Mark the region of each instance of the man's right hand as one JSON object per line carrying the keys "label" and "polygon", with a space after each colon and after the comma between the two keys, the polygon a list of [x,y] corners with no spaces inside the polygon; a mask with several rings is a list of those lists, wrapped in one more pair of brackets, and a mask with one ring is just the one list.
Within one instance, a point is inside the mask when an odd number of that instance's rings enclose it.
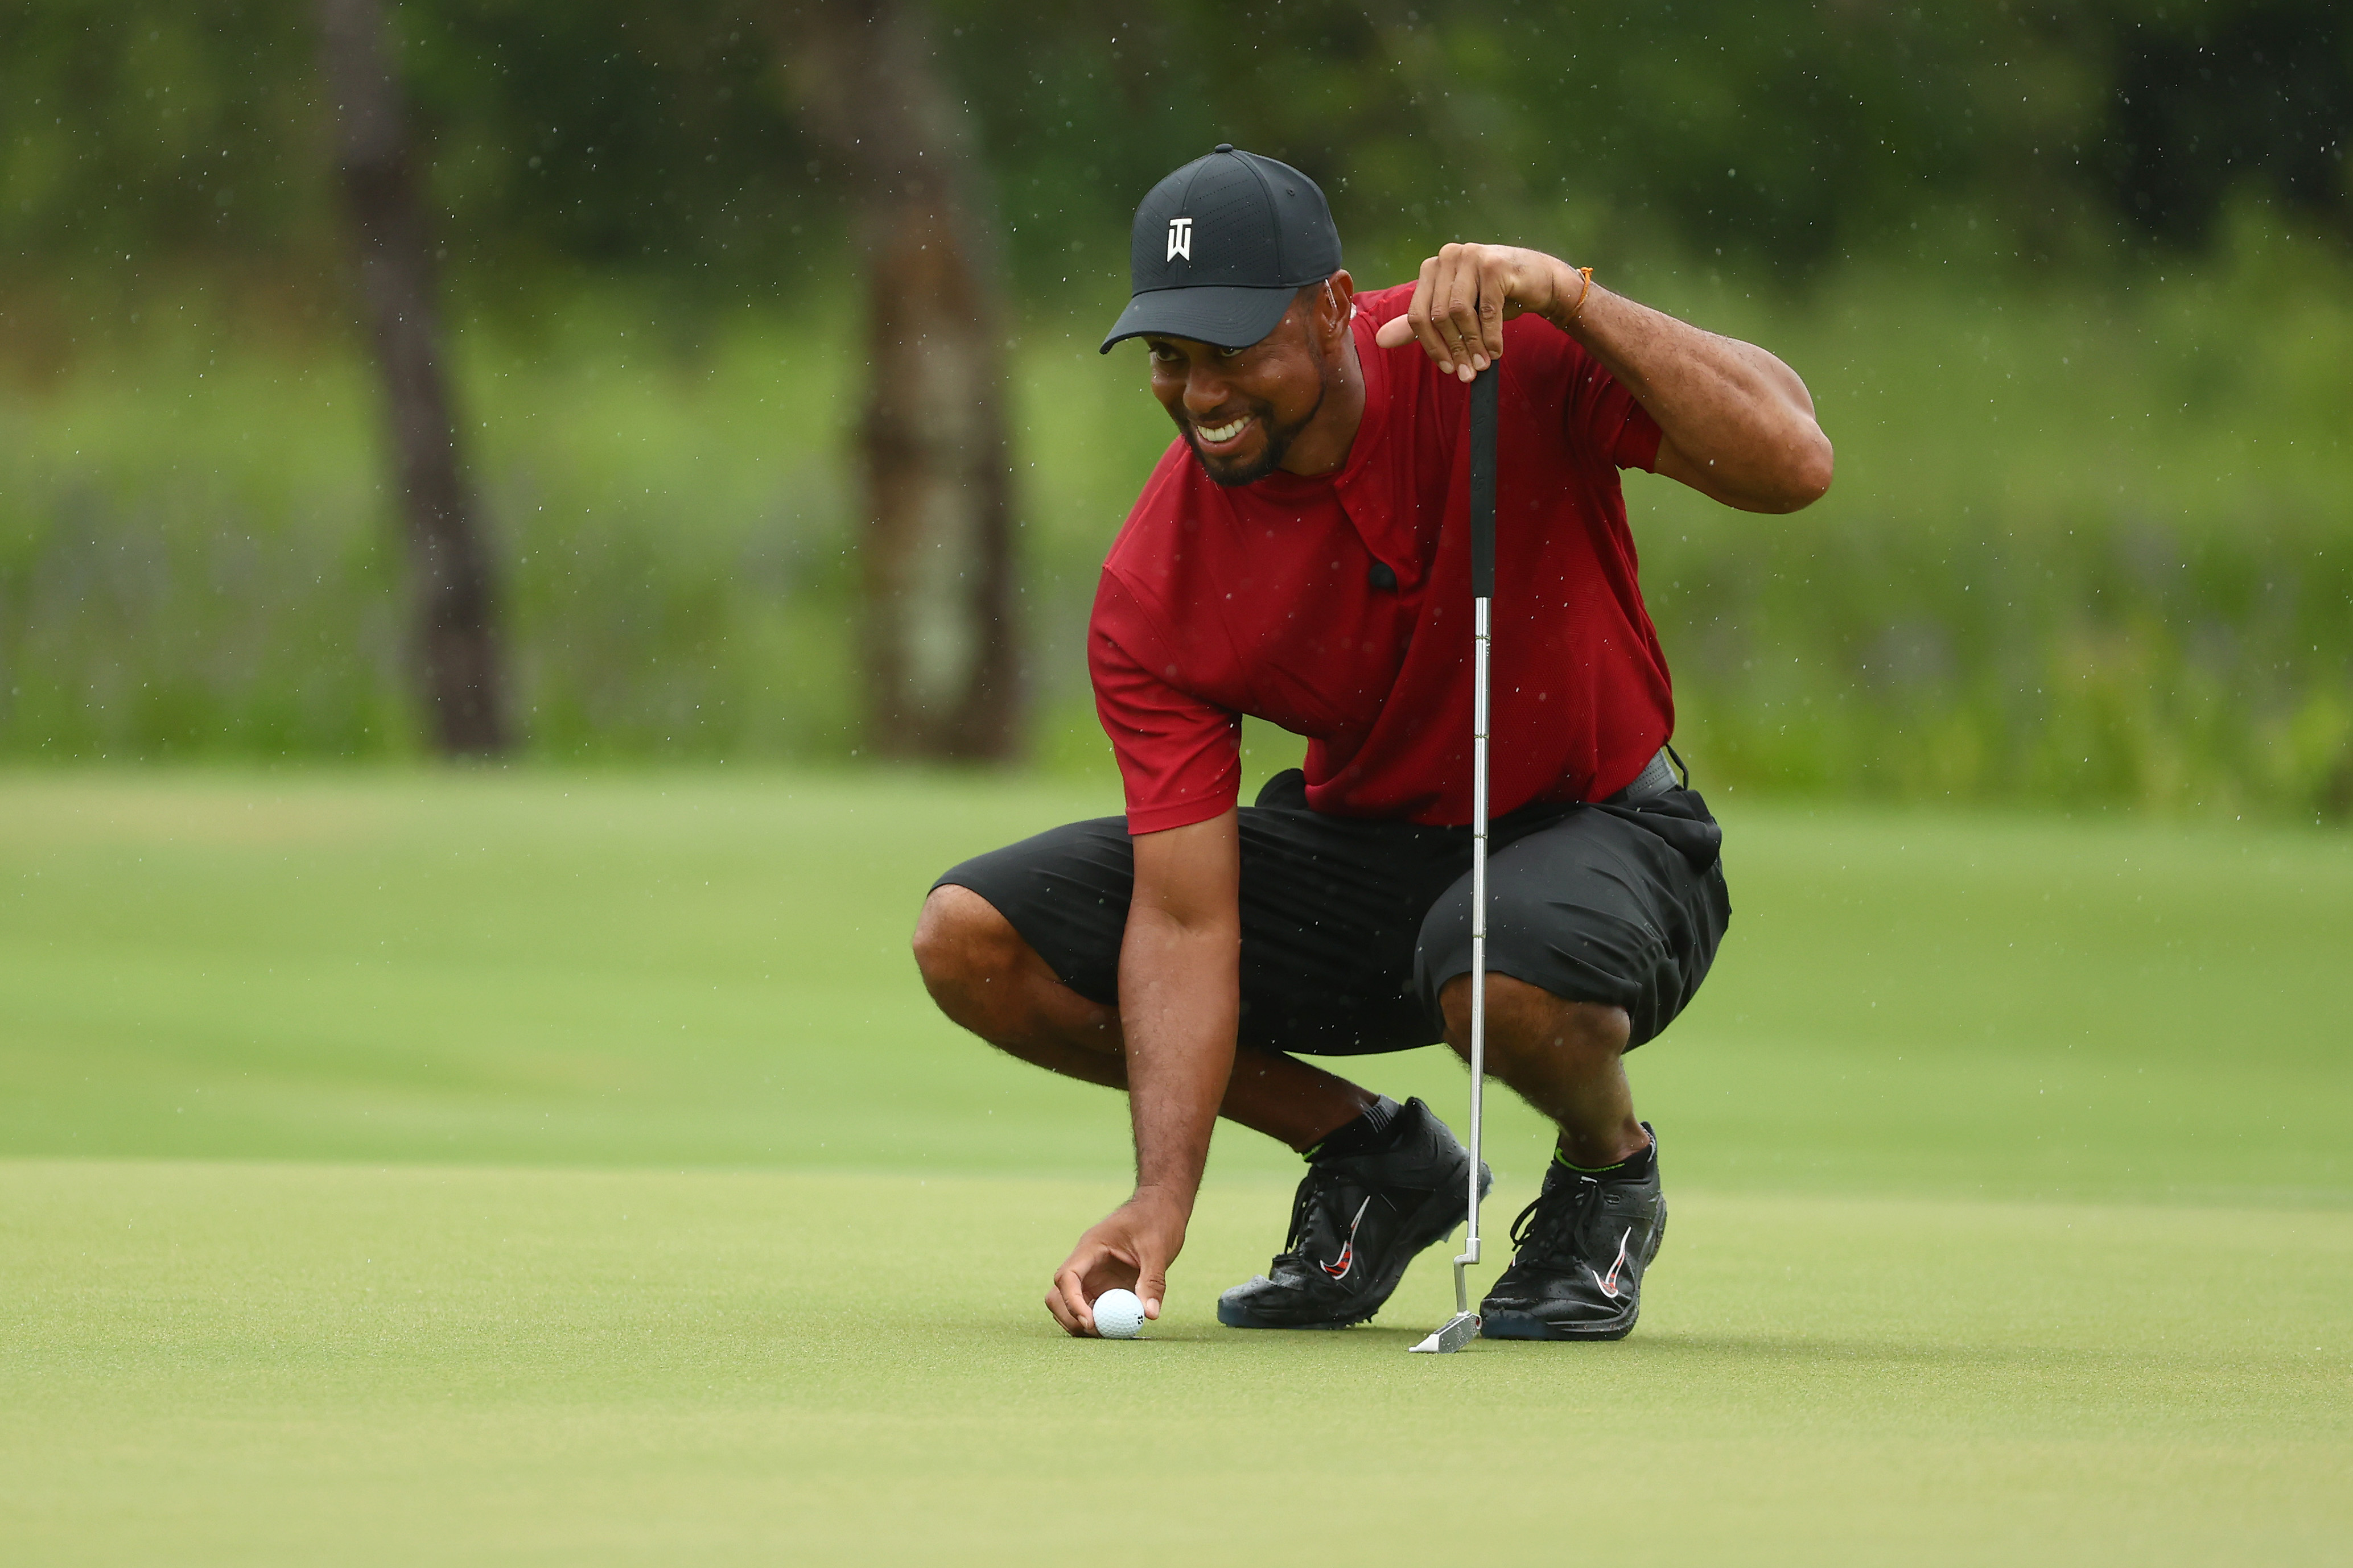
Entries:
{"label": "man's right hand", "polygon": [[1219,1109],[1232,1076],[1240,1005],[1239,833],[1237,813],[1230,806],[1215,818],[1134,837],[1134,880],[1120,957],[1118,999],[1138,1178],[1134,1195],[1087,1232],[1057,1274],[1046,1305],[1068,1333],[1095,1336],[1091,1303],[1105,1289],[1125,1287],[1139,1295],[1148,1319],[1158,1317],[1168,1266],[1179,1253],[1202,1175]]}
{"label": "man's right hand", "polygon": [[1091,1305],[1105,1289],[1132,1289],[1142,1300],[1147,1320],[1159,1317],[1168,1266],[1182,1250],[1189,1209],[1173,1194],[1145,1187],[1086,1232],[1058,1273],[1045,1300],[1049,1310],[1068,1333],[1077,1337],[1097,1337]]}

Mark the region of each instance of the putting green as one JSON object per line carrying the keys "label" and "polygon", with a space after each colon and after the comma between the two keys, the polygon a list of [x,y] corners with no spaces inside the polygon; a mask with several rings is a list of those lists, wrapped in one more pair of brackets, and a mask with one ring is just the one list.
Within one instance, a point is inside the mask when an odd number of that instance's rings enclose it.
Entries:
{"label": "putting green", "polygon": [[[958,857],[1111,803],[1089,789],[988,777],[737,775],[26,773],[0,782],[0,1542],[36,1563],[381,1561],[717,1562],[945,1552],[973,1563],[1068,1553],[1149,1563],[1340,1542],[1361,1557],[1617,1551],[1658,1563],[2339,1561],[2353,1530],[2353,1080],[2344,1053],[2353,988],[2353,843],[2315,832],[1726,808],[1736,927],[1701,1002],[1632,1065],[1643,1111],[1659,1122],[1674,1220],[1636,1337],[1618,1346],[1485,1345],[1443,1361],[1398,1353],[1448,1306],[1443,1263],[1426,1259],[1375,1328],[1330,1336],[1238,1335],[1209,1321],[1215,1289],[1265,1265],[1297,1164],[1261,1140],[1225,1131],[1166,1321],[1142,1345],[1063,1342],[1036,1303],[1052,1263],[1117,1194],[1127,1154],[1120,1102],[1008,1063],[939,1021],[915,984],[902,942],[928,878]],[[1496,1096],[1497,1233],[1541,1168],[1542,1130]],[[1366,1080],[1460,1115],[1461,1072],[1439,1051],[1361,1063]]]}
{"label": "putting green", "polygon": [[[1443,1360],[1402,1353],[1447,1306],[1447,1270],[1427,1259],[1376,1327],[1329,1336],[1221,1331],[1194,1289],[1145,1343],[1065,1342],[1038,1310],[1039,1263],[1115,1195],[1110,1184],[1067,1179],[34,1162],[11,1163],[0,1281],[0,1528],[23,1563],[472,1563],[1198,1561],[1289,1542],[1386,1562],[1441,1553],[1507,1563],[1569,1550],[1652,1563],[2337,1563],[2353,1531],[2346,1302],[2353,1298],[2353,1226],[2337,1213],[1697,1194],[1679,1197],[1642,1326],[1618,1346],[1482,1345]],[[1187,1254],[1198,1279],[1234,1279],[1260,1265],[1287,1194],[1262,1178],[1213,1189]]]}

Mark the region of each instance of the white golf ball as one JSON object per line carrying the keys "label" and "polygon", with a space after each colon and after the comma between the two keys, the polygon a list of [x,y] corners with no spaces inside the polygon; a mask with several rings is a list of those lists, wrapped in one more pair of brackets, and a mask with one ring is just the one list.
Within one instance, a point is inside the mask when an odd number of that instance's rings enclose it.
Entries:
{"label": "white golf ball", "polygon": [[1092,1303],[1092,1310],[1096,1330],[1102,1337],[1112,1339],[1133,1339],[1138,1336],[1145,1320],[1143,1303],[1134,1292],[1122,1289],[1114,1289],[1105,1292]]}

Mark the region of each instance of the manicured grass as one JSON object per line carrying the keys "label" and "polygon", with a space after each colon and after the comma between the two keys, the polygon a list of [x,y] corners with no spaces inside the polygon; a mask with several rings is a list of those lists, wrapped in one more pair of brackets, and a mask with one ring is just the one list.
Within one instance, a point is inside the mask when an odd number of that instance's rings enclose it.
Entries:
{"label": "manicured grass", "polygon": [[[1122,1188],[1124,1108],[994,1057],[929,1012],[902,947],[927,879],[954,858],[1110,802],[1084,786],[984,778],[728,773],[622,776],[39,773],[0,782],[0,1538],[28,1563],[612,1562],[1096,1558],[1185,1563],[1337,1541],[1370,1560],[1599,1552],[1662,1563],[2331,1562],[2353,1532],[2353,1093],[2343,1021],[2353,1015],[2353,844],[2312,831],[1725,808],[1736,919],[1720,967],[1691,1016],[1633,1060],[1643,1110],[1660,1124],[1674,1218],[1638,1334],[1612,1347],[1484,1346],[1440,1362],[1398,1353],[1445,1310],[1447,1270],[1426,1259],[1374,1329],[1297,1339],[1218,1330],[1211,1303],[1277,1244],[1295,1163],[1250,1134],[1224,1133],[1167,1319],[1143,1345],[1063,1342],[1036,1303],[1053,1262]],[[1541,1132],[1499,1093],[1490,1230],[1499,1235],[1539,1171]],[[1462,1075],[1439,1052],[1362,1063],[1367,1080],[1460,1115]]]}
{"label": "manicured grass", "polygon": [[1292,1543],[1373,1562],[1546,1560],[1566,1552],[1656,1563],[2336,1563],[2353,1530],[2347,1405],[2353,1396],[2353,1229],[2342,1213],[1681,1194],[1641,1329],[1614,1347],[1482,1344],[1444,1360],[1401,1353],[1443,1310],[1446,1270],[1425,1261],[1379,1326],[1340,1335],[1248,1335],[1216,1327],[1208,1286],[1261,1267],[1288,1194],[1269,1177],[1225,1179],[1204,1202],[1176,1310],[1146,1343],[1068,1342],[1037,1310],[1042,1264],[1115,1194],[1103,1179],[40,1161],[11,1164],[0,1267],[0,1528],[21,1563],[571,1563],[1218,1561]]}
{"label": "manicured grass", "polygon": [[[721,773],[639,776],[22,773],[0,784],[0,1153],[659,1164],[775,1164],[1106,1174],[1125,1163],[1124,1112],[1108,1096],[1012,1066],[944,1023],[923,997],[903,943],[930,879],[960,858],[1071,816],[1117,810],[1114,792],[1007,779]],[[2353,1203],[2345,1020],[2353,1015],[2353,839],[2321,832],[1741,807],[1725,799],[1735,919],[1718,969],[1685,1019],[1631,1060],[1645,1110],[1662,1124],[1680,1178],[1711,1186],[2110,1199],[2261,1194],[2267,1200]],[[1440,1052],[1362,1062],[1366,1080],[1458,1106],[1462,1074]],[[1264,1173],[1293,1169],[1289,1154],[1240,1133],[1223,1141],[1220,1165]],[[1535,1124],[1504,1101],[1497,1137],[1506,1165],[1533,1163]]]}

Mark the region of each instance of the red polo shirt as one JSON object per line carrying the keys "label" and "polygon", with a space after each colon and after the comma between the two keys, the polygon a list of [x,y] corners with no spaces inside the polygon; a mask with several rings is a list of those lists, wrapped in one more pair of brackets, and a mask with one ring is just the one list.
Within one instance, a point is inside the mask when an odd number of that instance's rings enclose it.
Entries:
{"label": "red polo shirt", "polygon": [[[1143,835],[1207,820],[1238,804],[1240,716],[1254,714],[1310,740],[1304,765],[1310,805],[1334,815],[1461,825],[1471,816],[1472,647],[1468,531],[1468,385],[1439,371],[1418,343],[1382,351],[1373,332],[1410,305],[1410,285],[1359,296],[1353,331],[1366,387],[1364,418],[1342,470],[1310,479],[1283,472],[1230,489],[1212,482],[1180,437],[1158,462],[1107,557],[1090,625],[1090,666],[1099,712],[1124,773],[1129,832]],[[1500,392],[1496,591],[1492,616],[1491,809],[1604,798],[1632,781],[1673,730],[1670,675],[1641,599],[1618,470],[1652,468],[1662,433],[1631,395],[1571,339],[1532,315],[1506,323]]]}

